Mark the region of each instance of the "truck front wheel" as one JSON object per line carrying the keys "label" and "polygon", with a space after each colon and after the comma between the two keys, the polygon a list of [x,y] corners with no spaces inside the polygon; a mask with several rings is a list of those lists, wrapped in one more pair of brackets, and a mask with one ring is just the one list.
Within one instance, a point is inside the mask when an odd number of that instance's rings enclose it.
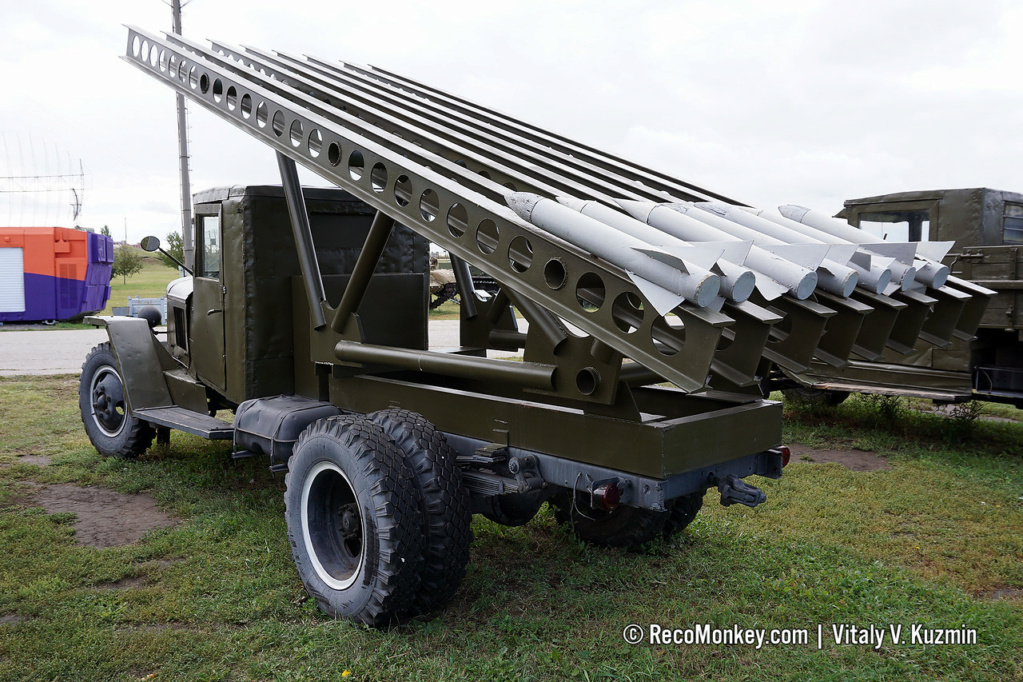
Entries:
{"label": "truck front wheel", "polygon": [[296,566],[306,589],[324,613],[378,627],[388,625],[410,611],[419,584],[424,542],[419,497],[412,474],[401,452],[378,426],[361,417],[345,416],[317,420],[302,433],[289,460],[285,494],[287,527]]}
{"label": "truck front wheel", "polygon": [[116,360],[109,343],[103,342],[92,349],[82,367],[79,388],[80,415],[86,432],[94,447],[104,456],[116,456],[124,458],[134,458],[144,452],[151,443],[156,431],[149,423],[132,417],[128,410],[123,383],[119,373]]}

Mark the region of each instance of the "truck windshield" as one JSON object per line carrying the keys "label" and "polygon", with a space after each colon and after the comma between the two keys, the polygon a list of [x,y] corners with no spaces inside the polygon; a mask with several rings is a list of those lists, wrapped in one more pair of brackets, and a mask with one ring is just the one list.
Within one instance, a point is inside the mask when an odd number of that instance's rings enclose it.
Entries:
{"label": "truck windshield", "polygon": [[910,242],[929,241],[930,223],[929,211],[924,210],[916,211],[900,211],[860,213],[859,218],[859,227],[881,240],[895,242]]}

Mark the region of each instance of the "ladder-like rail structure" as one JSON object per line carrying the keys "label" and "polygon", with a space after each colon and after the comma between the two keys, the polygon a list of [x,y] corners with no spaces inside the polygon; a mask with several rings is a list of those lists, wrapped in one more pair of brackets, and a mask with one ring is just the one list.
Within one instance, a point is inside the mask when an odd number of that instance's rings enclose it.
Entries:
{"label": "ladder-like rail structure", "polygon": [[[742,203],[559,136],[389,72],[213,42],[209,48],[176,35],[157,36],[129,27],[126,60],[277,151],[286,188],[299,191],[293,165],[298,162],[377,209],[378,215],[345,295],[336,307],[325,301],[307,223],[293,208],[292,221],[315,328],[329,326],[342,337],[334,355],[345,362],[422,362],[363,345],[357,314],[358,302],[394,221],[407,226],[450,252],[463,296],[463,337],[482,347],[524,348],[527,365],[521,372],[493,368],[492,377],[507,378],[521,374],[528,389],[592,403],[614,404],[620,382],[638,384],[667,380],[688,392],[703,390],[712,374],[714,388],[748,387],[758,379],[765,359],[798,374],[815,358],[842,367],[852,353],[875,360],[886,347],[908,352],[919,339],[942,346],[953,336],[972,335],[986,294],[978,288],[911,285],[911,274],[902,290],[815,291],[810,299],[791,294],[718,297],[710,307],[683,300],[669,310],[652,300],[635,273],[612,257],[601,257],[565,235],[540,227],[508,208],[516,196],[586,200],[617,208],[620,201],[655,204],[689,202],[682,212],[728,231],[725,238],[776,250],[781,269],[806,270],[786,260],[775,239],[697,210],[714,204],[749,209]],[[852,243],[789,221],[788,233],[823,249],[809,271],[820,265],[825,250],[836,269],[885,267],[884,247]],[[499,281],[503,290],[491,300],[475,298],[465,262],[477,266]],[[685,249],[666,254],[655,244],[641,251],[660,263],[675,263],[677,278],[694,277]],[[530,322],[528,335],[517,334],[506,313],[510,303]],[[632,238],[621,233],[620,251],[636,250]],[[603,229],[607,226],[580,215],[580,225]],[[462,370],[485,372],[486,361]],[[911,257],[900,273],[921,262]]]}

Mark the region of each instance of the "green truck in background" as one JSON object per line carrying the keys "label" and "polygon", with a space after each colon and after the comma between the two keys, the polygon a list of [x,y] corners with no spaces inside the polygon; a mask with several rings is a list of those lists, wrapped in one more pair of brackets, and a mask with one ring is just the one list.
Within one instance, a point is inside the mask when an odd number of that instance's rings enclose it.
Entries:
{"label": "green truck in background", "polygon": [[921,397],[941,402],[956,403],[975,399],[1023,406],[1023,262],[1023,194],[983,188],[904,192],[847,200],[838,217],[887,241],[942,241],[955,243],[942,262],[949,266],[952,274],[994,291],[974,338],[953,337],[944,347],[920,341],[912,348],[888,348],[876,362],[853,358],[843,369],[815,361],[803,375],[773,371],[768,385],[800,398],[837,404],[852,392]]}

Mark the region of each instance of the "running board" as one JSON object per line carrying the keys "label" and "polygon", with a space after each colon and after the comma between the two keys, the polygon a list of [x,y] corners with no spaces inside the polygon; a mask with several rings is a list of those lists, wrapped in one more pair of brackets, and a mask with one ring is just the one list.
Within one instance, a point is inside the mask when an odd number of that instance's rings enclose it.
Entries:
{"label": "running board", "polygon": [[167,427],[202,437],[209,440],[229,440],[233,438],[234,428],[231,424],[207,415],[175,406],[135,409],[132,414],[136,418],[141,419],[157,426]]}

